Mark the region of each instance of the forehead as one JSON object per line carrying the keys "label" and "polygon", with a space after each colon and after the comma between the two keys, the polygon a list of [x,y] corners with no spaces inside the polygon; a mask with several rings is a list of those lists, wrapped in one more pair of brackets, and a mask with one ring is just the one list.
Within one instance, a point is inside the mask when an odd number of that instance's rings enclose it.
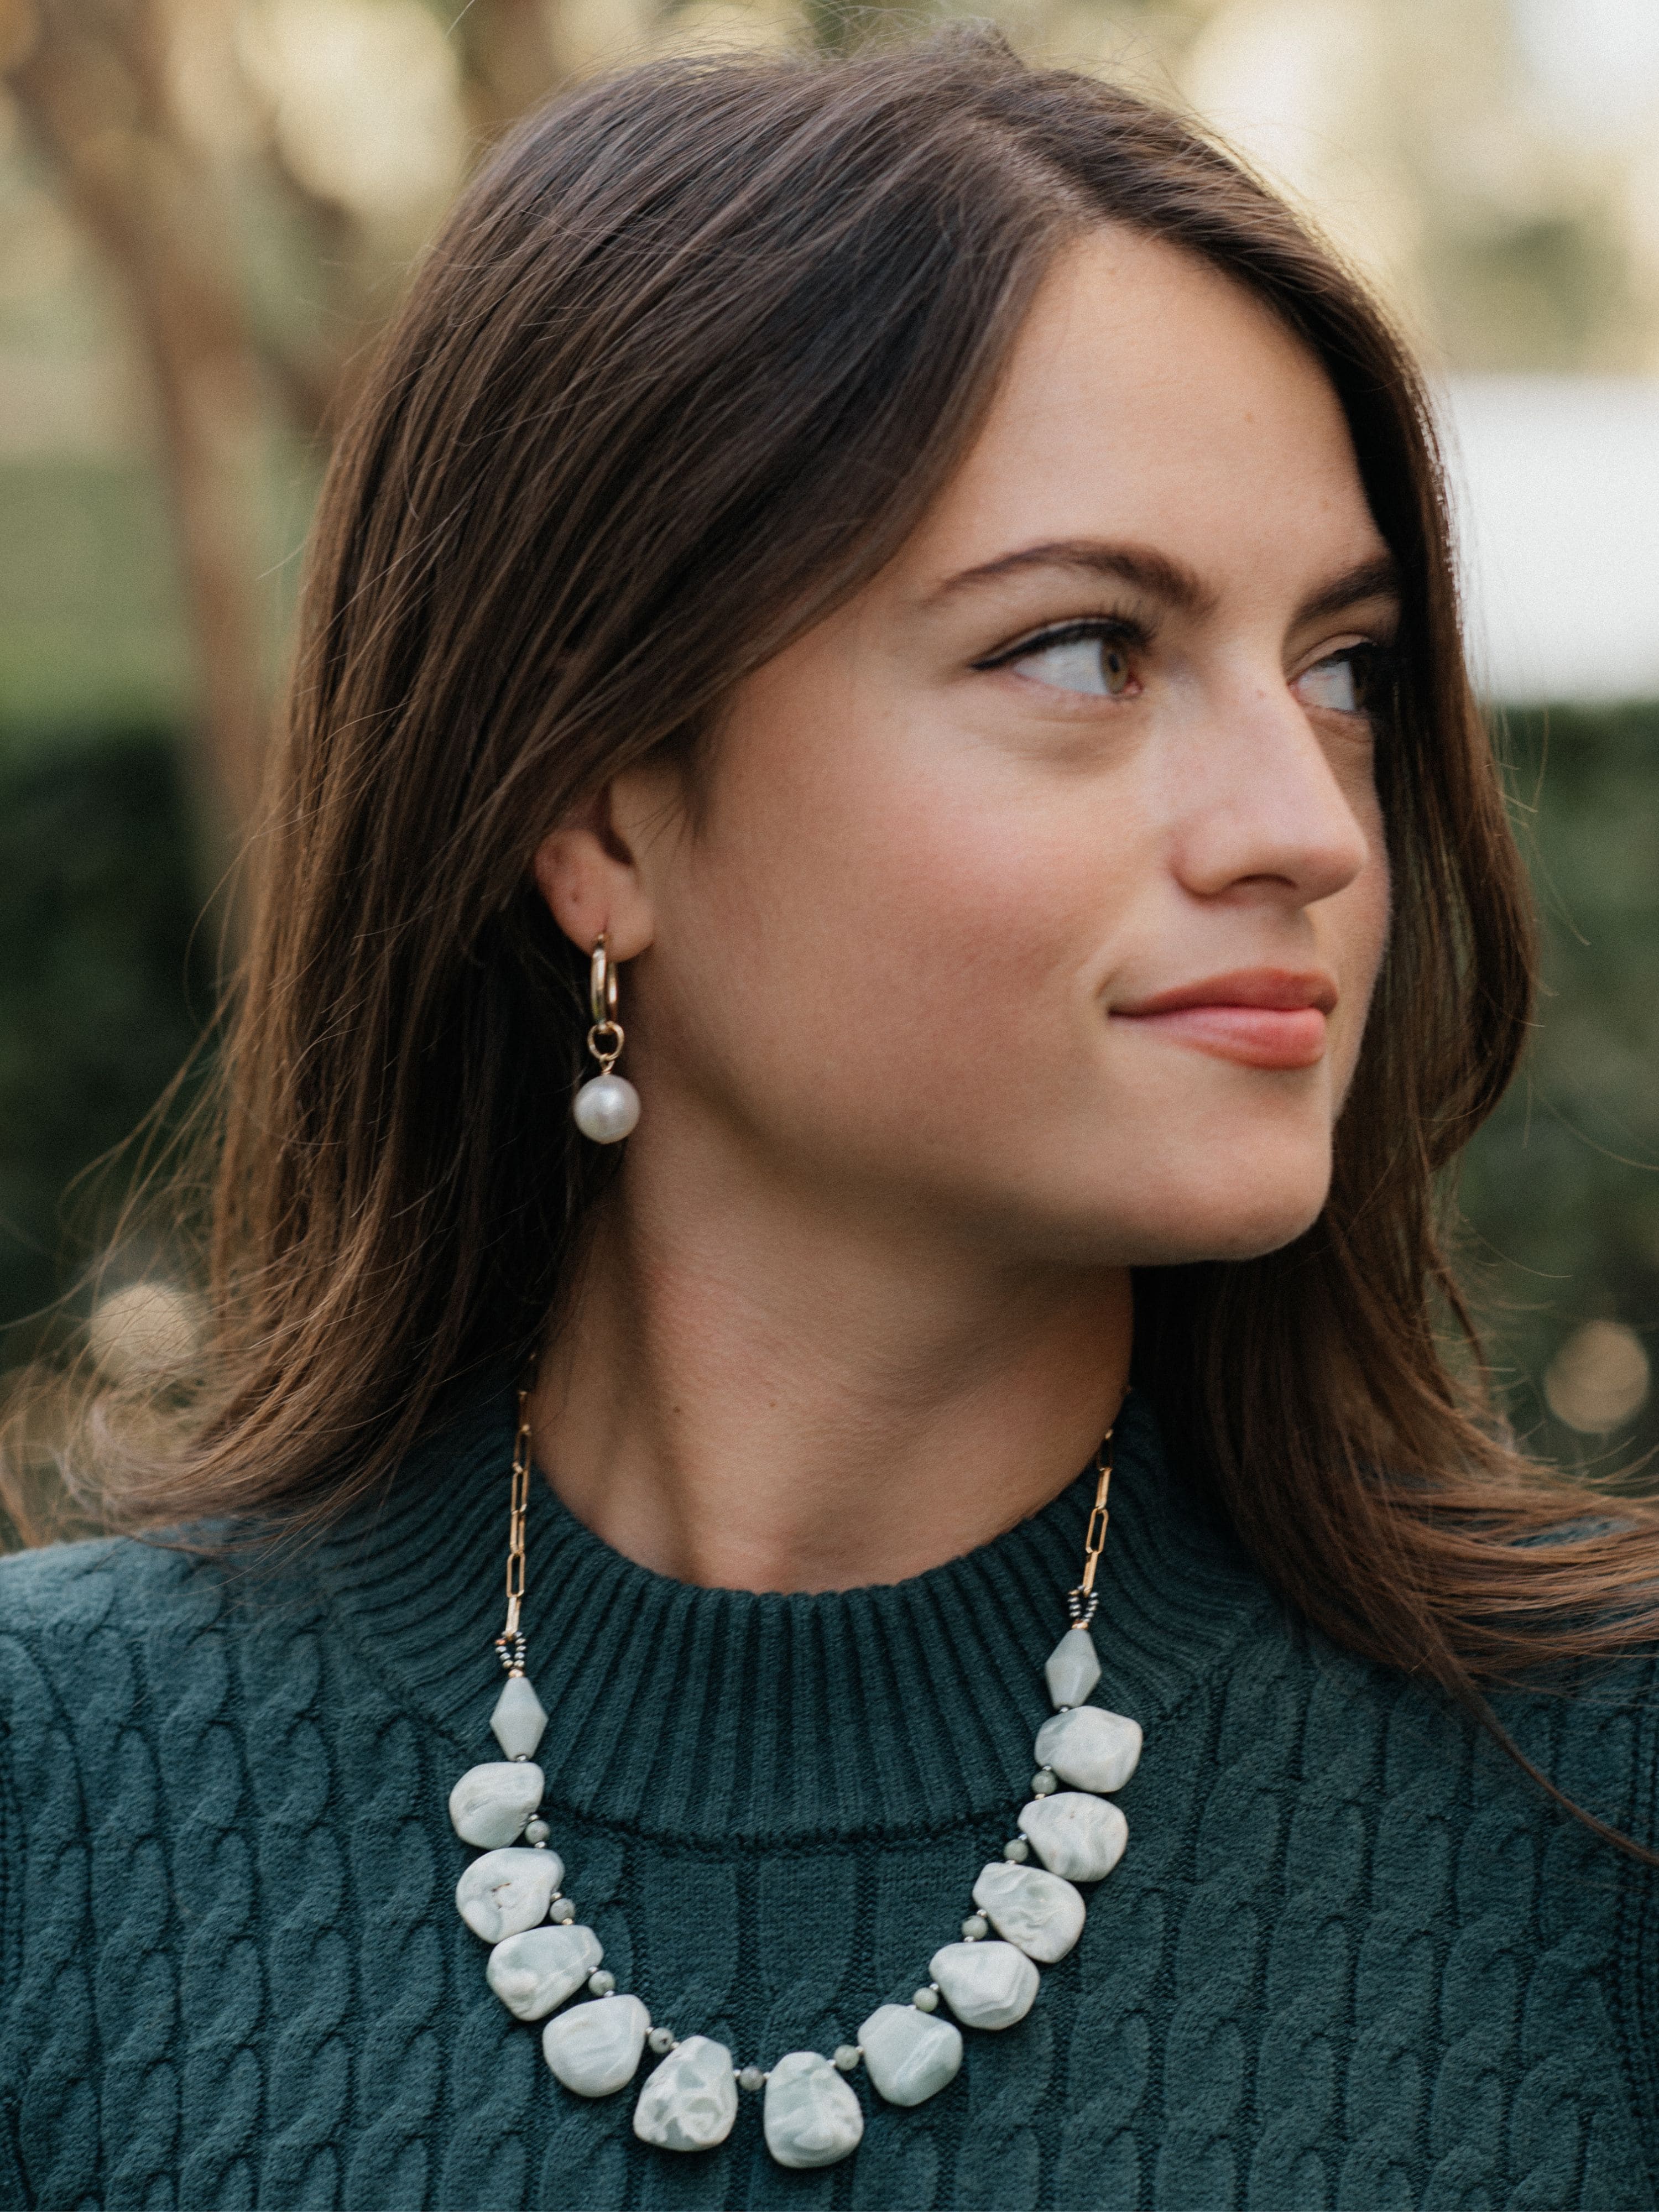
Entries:
{"label": "forehead", "polygon": [[979,437],[909,546],[907,568],[946,573],[996,557],[1013,542],[1113,537],[1157,545],[1217,581],[1299,590],[1310,574],[1381,552],[1341,407],[1317,359],[1261,301],[1231,278],[1179,249],[1115,227],[1102,227],[1065,248],[1039,289]]}

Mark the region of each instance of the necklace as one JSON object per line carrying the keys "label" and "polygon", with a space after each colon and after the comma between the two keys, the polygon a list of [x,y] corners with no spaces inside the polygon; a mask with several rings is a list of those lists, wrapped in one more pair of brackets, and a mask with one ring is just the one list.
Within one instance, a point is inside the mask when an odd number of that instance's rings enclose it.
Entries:
{"label": "necklace", "polygon": [[710,2150],[730,2135],[742,2093],[763,2094],[763,2130],[771,2156],[789,2169],[827,2166],[854,2152],[864,2134],[865,2112],[848,2077],[862,2065],[876,2094],[890,2104],[915,2106],[947,2087],[964,2055],[960,2027],[1000,2032],[1023,2020],[1038,1995],[1038,1967],[1064,1958],[1080,1936],[1086,1907],[1076,1883],[1098,1881],[1117,1863],[1127,1838],[1124,1815],[1106,1796],[1127,1783],[1139,1759],[1142,1730],[1135,1721],[1085,1702],[1102,1674],[1091,1631],[1099,1600],[1093,1586],[1108,1526],[1111,1431],[1096,1458],[1097,1491],[1085,1534],[1082,1577],[1065,1598],[1070,1622],[1042,1668],[1054,1713],[1036,1735],[1036,1771],[1014,1836],[979,1874],[958,1937],[933,1953],[926,1980],[906,2001],[881,2002],[833,2054],[792,2051],[769,2066],[735,2065],[726,2045],[654,2023],[640,1996],[617,1991],[598,1940],[562,1889],[565,1869],[540,1808],[545,1778],[534,1759],[549,1718],[525,1670],[526,1522],[532,1461],[527,1390],[520,1390],[511,1480],[506,1623],[494,1646],[506,1676],[490,1723],[505,1758],[471,1767],[451,1791],[448,1813],[459,1837],[482,1850],[459,1876],[455,1901],[466,1924],[490,1947],[485,1972],[489,1987],[518,2020],[540,2023],[545,2063],[566,2089],[588,2099],[615,2094],[634,2080],[647,2047],[659,2060],[637,2099],[633,2131],[643,2142],[676,2152]]}

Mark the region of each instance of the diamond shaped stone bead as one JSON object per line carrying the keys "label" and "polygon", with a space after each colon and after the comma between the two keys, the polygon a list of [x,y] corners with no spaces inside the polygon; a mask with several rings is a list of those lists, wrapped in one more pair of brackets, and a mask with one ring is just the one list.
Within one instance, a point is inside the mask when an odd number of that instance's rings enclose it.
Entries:
{"label": "diamond shaped stone bead", "polygon": [[508,1676],[493,1710],[490,1727],[509,1760],[531,1759],[538,1749],[547,1724],[547,1714],[529,1680],[522,1675]]}
{"label": "diamond shaped stone bead", "polygon": [[1044,1665],[1044,1674],[1051,1700],[1057,1709],[1081,1705],[1099,1681],[1102,1669],[1091,1633],[1085,1627],[1075,1626],[1065,1632]]}

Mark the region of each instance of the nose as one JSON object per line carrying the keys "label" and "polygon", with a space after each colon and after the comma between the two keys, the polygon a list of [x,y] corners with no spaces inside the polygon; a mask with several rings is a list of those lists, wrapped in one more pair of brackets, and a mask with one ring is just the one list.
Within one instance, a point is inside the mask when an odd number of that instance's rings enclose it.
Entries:
{"label": "nose", "polygon": [[1334,757],[1297,698],[1277,677],[1243,682],[1211,704],[1176,748],[1170,785],[1175,870],[1184,888],[1206,901],[1232,896],[1300,908],[1339,893],[1356,879],[1372,856],[1371,765],[1358,732],[1351,752]]}

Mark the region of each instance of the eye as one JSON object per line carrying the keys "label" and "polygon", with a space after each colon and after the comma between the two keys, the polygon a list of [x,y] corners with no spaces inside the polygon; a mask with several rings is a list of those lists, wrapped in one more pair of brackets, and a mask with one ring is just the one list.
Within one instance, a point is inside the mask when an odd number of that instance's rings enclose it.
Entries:
{"label": "eye", "polygon": [[1089,696],[1121,697],[1131,689],[1133,680],[1128,650],[1120,631],[1095,625],[1073,625],[1030,641],[986,665],[1011,667],[1025,677],[1061,690]]}
{"label": "eye", "polygon": [[1375,705],[1382,649],[1369,642],[1346,647],[1318,661],[1296,678],[1292,687],[1304,705],[1311,708],[1351,714],[1366,712]]}

